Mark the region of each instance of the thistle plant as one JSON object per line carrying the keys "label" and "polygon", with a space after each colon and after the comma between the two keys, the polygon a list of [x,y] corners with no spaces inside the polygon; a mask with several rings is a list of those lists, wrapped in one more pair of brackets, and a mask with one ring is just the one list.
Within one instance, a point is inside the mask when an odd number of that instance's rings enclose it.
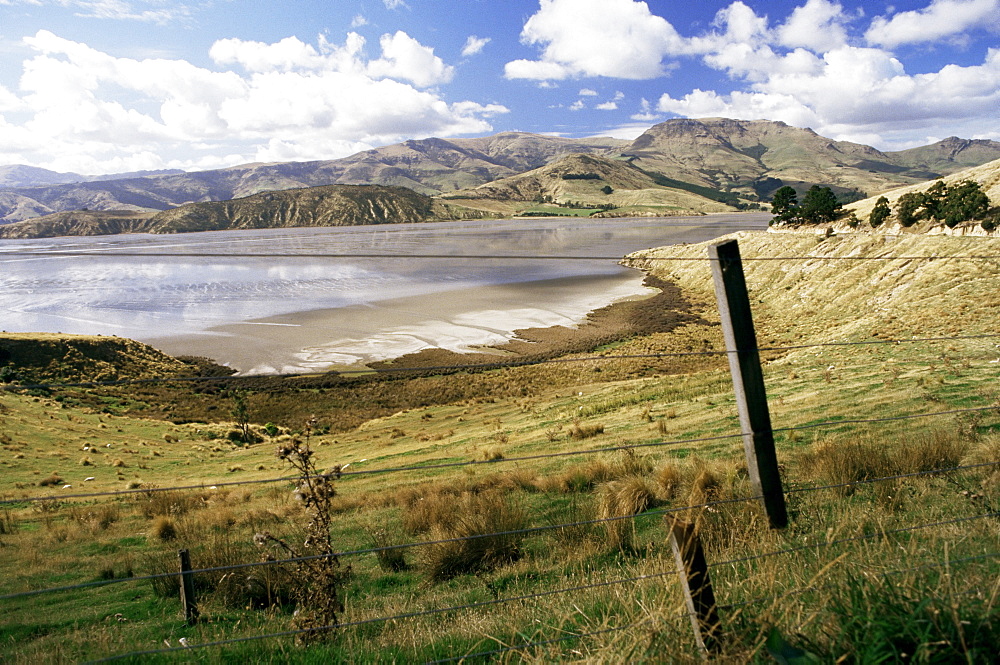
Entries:
{"label": "thistle plant", "polygon": [[304,435],[280,444],[275,452],[278,458],[288,463],[299,474],[295,495],[304,505],[309,518],[301,544],[295,544],[266,532],[254,535],[254,542],[260,547],[270,547],[284,552],[294,566],[294,596],[297,602],[292,627],[303,631],[298,640],[304,644],[329,637],[337,624],[337,613],[344,611],[337,590],[349,573],[349,567],[341,568],[330,534],[332,523],[332,500],[335,495],[333,481],[340,478],[340,467],[336,466],[325,473],[318,470],[309,441],[317,419],[311,418],[306,424]]}

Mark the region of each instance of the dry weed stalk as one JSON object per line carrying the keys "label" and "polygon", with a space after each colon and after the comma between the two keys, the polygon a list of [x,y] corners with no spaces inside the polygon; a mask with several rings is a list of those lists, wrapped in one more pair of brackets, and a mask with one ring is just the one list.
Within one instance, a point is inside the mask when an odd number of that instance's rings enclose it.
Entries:
{"label": "dry weed stalk", "polygon": [[279,459],[288,462],[299,474],[299,483],[295,493],[302,502],[309,516],[304,539],[300,546],[294,546],[284,539],[271,535],[268,531],[254,535],[254,542],[261,547],[269,544],[282,550],[294,560],[294,594],[297,605],[292,626],[303,631],[297,640],[305,644],[328,637],[337,623],[337,613],[344,610],[337,590],[349,572],[349,568],[341,568],[331,537],[332,515],[332,503],[335,493],[332,481],[340,478],[340,467],[335,467],[325,474],[318,470],[308,441],[317,419],[313,418],[307,422],[304,442],[295,439],[279,444],[276,453]]}

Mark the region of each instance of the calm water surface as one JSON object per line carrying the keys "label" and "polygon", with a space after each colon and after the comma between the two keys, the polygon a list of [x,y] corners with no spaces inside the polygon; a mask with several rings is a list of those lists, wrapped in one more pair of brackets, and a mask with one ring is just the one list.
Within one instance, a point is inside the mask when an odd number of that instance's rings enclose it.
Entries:
{"label": "calm water surface", "polygon": [[[292,313],[376,305],[385,301],[438,294],[454,302],[470,289],[499,285],[536,284],[563,278],[586,278],[587,292],[600,291],[605,280],[610,300],[621,296],[622,280],[632,277],[638,293],[640,278],[617,264],[617,257],[647,247],[707,240],[736,230],[765,227],[770,214],[744,214],[686,218],[613,220],[559,219],[457,222],[410,225],[213,232],[172,235],[131,235],[31,240],[0,240],[0,329],[15,332],[51,332],[116,335],[146,341],[202,335],[220,337],[219,326],[255,322]],[[353,340],[379,334],[381,322],[372,320],[372,330],[351,330]],[[337,334],[328,326],[315,332],[315,344],[327,342]],[[605,259],[552,260],[545,257],[609,257]],[[532,306],[545,308],[534,288]],[[553,289],[553,298],[566,299],[566,292]],[[252,355],[252,349],[240,348],[240,356]],[[373,255],[338,258],[336,254]],[[224,338],[215,345],[225,352]]]}

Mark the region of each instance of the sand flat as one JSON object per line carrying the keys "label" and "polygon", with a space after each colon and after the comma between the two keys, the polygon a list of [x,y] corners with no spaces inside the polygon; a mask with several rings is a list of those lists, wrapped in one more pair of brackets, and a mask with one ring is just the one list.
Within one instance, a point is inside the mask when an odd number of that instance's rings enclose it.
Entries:
{"label": "sand flat", "polygon": [[297,312],[214,327],[202,333],[154,338],[143,340],[172,355],[203,355],[247,374],[315,372],[332,369],[363,368],[365,363],[388,359],[434,347],[461,352],[502,343],[512,338],[517,329],[577,325],[592,311],[616,301],[646,295],[651,291],[642,286],[643,274],[629,270],[620,274],[565,278],[458,289],[441,293],[383,300],[363,305]]}

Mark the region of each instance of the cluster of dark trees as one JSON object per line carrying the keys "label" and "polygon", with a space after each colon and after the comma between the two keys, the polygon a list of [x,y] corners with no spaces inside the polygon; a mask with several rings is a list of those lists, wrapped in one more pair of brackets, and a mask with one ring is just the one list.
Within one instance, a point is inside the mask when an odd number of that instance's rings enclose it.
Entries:
{"label": "cluster of dark trees", "polygon": [[814,185],[807,191],[800,205],[796,190],[789,186],[783,186],[776,191],[773,198],[771,211],[775,216],[771,223],[820,224],[836,220],[842,213],[842,204],[830,188]]}
{"label": "cluster of dark trees", "polygon": [[[963,222],[981,220],[983,228],[989,231],[997,227],[1000,209],[991,207],[989,198],[977,182],[967,181],[951,186],[940,180],[923,192],[913,192],[905,194],[897,201],[896,218],[903,227],[908,227],[920,221],[929,221],[943,224],[951,228]],[[880,197],[868,218],[871,227],[876,228],[884,223],[893,212],[886,197]]]}
{"label": "cluster of dark trees", "polygon": [[[904,194],[897,202],[895,212],[896,218],[902,226],[909,227],[920,221],[928,221],[943,224],[951,228],[963,222],[978,220],[988,232],[1000,226],[1000,207],[991,207],[989,198],[978,183],[969,180],[950,186],[942,180],[938,180],[927,191]],[[799,204],[796,190],[785,185],[775,192],[772,203],[772,223],[817,224],[835,221],[843,214],[842,203],[830,188],[813,185]],[[877,228],[887,221],[894,212],[885,196],[878,199],[868,219],[870,227]]]}

